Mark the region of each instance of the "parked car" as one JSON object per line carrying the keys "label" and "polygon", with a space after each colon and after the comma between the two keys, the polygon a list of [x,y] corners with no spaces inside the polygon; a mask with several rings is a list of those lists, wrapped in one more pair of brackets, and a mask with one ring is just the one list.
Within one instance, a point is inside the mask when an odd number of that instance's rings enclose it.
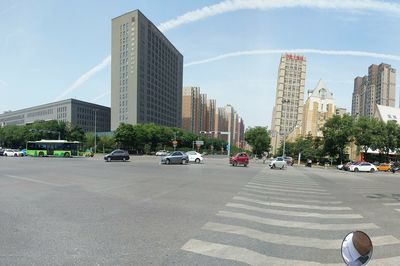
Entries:
{"label": "parked car", "polygon": [[249,163],[249,158],[248,154],[244,152],[239,152],[241,153],[238,153],[234,156],[230,157],[230,159],[229,163],[233,166],[244,165],[246,168]]}
{"label": "parked car", "polygon": [[161,163],[168,164],[186,164],[189,162],[189,158],[188,155],[181,151],[175,151],[161,158]]}
{"label": "parked car", "polygon": [[168,151],[164,150],[159,150],[161,151],[157,151],[155,155],[158,156],[166,156],[168,153]]}
{"label": "parked car", "polygon": [[370,163],[366,162],[362,162],[360,163],[351,165],[349,170],[352,171],[357,172],[361,171],[368,172],[372,172],[370,173],[377,171],[377,170],[376,166]]}
{"label": "parked car", "polygon": [[17,157],[22,157],[23,155],[24,154],[20,151],[11,149],[5,149],[4,154],[3,152],[4,156]]}
{"label": "parked car", "polygon": [[285,159],[282,157],[278,157],[276,158],[271,160],[269,164],[269,166],[271,169],[280,168],[278,169],[283,169],[287,167],[287,163]]}
{"label": "parked car", "polygon": [[199,153],[195,151],[190,151],[186,152],[187,156],[188,154],[189,162],[201,163],[203,160],[202,154]]}
{"label": "parked car", "polygon": [[128,152],[123,150],[117,149],[108,154],[104,156],[104,160],[108,162],[115,161],[127,161],[130,159],[129,154]]}
{"label": "parked car", "polygon": [[288,166],[293,166],[294,162],[292,157],[285,157],[287,156],[283,157],[286,162]]}
{"label": "parked car", "polygon": [[378,171],[390,171],[391,169],[391,165],[386,163],[382,163],[380,164],[376,167]]}
{"label": "parked car", "polygon": [[345,164],[344,163],[343,170],[348,171],[350,170],[350,166],[354,165],[358,165],[360,163],[358,162],[349,162]]}

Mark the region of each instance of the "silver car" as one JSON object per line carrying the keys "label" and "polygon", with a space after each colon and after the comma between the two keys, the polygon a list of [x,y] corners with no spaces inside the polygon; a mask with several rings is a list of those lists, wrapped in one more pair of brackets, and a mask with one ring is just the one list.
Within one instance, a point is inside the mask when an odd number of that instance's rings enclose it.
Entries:
{"label": "silver car", "polygon": [[283,157],[278,157],[274,159],[269,163],[269,167],[272,169],[279,168],[279,169],[283,169],[287,167],[287,164]]}
{"label": "silver car", "polygon": [[179,151],[175,151],[161,158],[161,163],[168,164],[186,164],[189,162],[189,158],[188,155],[183,152]]}

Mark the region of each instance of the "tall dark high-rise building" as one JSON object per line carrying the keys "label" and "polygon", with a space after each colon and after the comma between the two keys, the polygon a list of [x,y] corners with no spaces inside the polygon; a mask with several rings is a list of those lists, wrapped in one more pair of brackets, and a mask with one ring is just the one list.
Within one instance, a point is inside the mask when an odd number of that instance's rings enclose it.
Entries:
{"label": "tall dark high-rise building", "polygon": [[139,10],[135,10],[112,19],[112,42],[111,65],[111,127],[114,131],[120,123],[138,124],[143,123],[152,123],[174,127],[181,127],[183,56],[153,23],[144,16]]}

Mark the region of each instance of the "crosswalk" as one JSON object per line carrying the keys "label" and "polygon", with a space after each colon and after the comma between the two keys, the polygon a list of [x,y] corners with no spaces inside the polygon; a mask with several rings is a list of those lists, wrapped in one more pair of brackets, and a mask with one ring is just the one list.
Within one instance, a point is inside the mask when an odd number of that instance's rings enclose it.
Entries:
{"label": "crosswalk", "polygon": [[[323,188],[315,181],[305,175],[300,174],[295,178],[290,175],[285,175],[285,171],[274,171],[272,176],[270,169],[264,169],[255,177],[250,180],[224,207],[216,213],[215,218],[204,225],[200,234],[186,242],[181,249],[189,254],[194,254],[207,257],[207,265],[229,265],[233,263],[253,265],[344,265],[340,253],[341,244],[344,236],[350,231],[359,230],[367,232],[371,237],[374,247],[374,258],[369,265],[400,265],[400,256],[393,255],[393,250],[400,250],[400,240],[393,235],[387,234],[385,230],[376,224],[371,222]],[[385,203],[390,206],[400,209],[400,203]]]}

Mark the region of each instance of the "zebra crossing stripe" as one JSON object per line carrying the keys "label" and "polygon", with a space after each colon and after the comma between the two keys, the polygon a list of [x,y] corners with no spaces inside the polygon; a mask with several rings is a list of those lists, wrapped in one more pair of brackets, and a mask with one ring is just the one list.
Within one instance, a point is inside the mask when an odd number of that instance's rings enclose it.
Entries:
{"label": "zebra crossing stripe", "polygon": [[334,211],[351,210],[351,208],[350,207],[346,207],[326,206],[313,205],[297,204],[292,204],[276,202],[263,201],[244,197],[236,196],[232,198],[235,200],[250,202],[268,206],[294,208],[310,209],[319,210]]}
{"label": "zebra crossing stripe", "polygon": [[[212,231],[224,233],[234,234],[247,237],[253,239],[268,243],[302,247],[313,248],[324,250],[336,250],[340,248],[342,243],[343,239],[322,239],[306,237],[291,236],[287,235],[269,233],[253,229],[247,227],[225,224],[219,223],[209,222],[204,225],[202,229]],[[400,243],[400,240],[390,235],[374,237],[372,237],[371,240],[374,245],[374,247],[387,245],[398,244]]]}
{"label": "zebra crossing stripe", "polygon": [[400,202],[395,202],[397,203],[383,203],[383,205],[388,206],[400,206]]}
{"label": "zebra crossing stripe", "polygon": [[[253,192],[260,193],[266,195],[277,195],[288,196],[288,193],[282,192],[273,191],[269,191],[258,189],[256,189],[244,187],[243,190]],[[295,197],[315,198],[333,199],[337,199],[333,196],[315,195],[308,195],[296,194]]]}
{"label": "zebra crossing stripe", "polygon": [[343,263],[333,264],[323,264],[316,262],[296,260],[291,260],[280,258],[268,256],[251,250],[250,249],[228,245],[215,243],[195,239],[191,239],[180,249],[190,252],[211,257],[229,260],[236,261],[256,266],[274,265],[279,266],[285,266],[289,265],[298,266],[318,266],[322,265],[337,266],[343,266]]}
{"label": "zebra crossing stripe", "polygon": [[259,189],[264,190],[280,191],[285,192],[298,193],[307,194],[324,195],[331,195],[331,193],[325,192],[308,191],[298,190],[282,189],[276,188],[264,187],[252,185],[246,185],[246,187]]}
{"label": "zebra crossing stripe", "polygon": [[283,179],[275,180],[269,180],[254,178],[250,180],[252,181],[266,183],[266,184],[289,185],[301,186],[315,188],[319,188],[319,184],[307,182],[298,182],[291,180],[281,180]]}
{"label": "zebra crossing stripe", "polygon": [[[252,185],[264,187],[282,188],[285,189],[297,189],[300,187],[296,186],[286,186],[271,184],[267,184],[252,182],[247,183],[250,185]],[[303,187],[305,188],[300,188],[301,190],[308,191],[326,192],[326,190],[324,189],[309,188]]]}
{"label": "zebra crossing stripe", "polygon": [[308,217],[326,219],[357,219],[362,218],[364,217],[358,214],[336,214],[327,213],[329,214],[317,213],[307,212],[293,211],[289,211],[272,209],[258,208],[260,207],[251,206],[243,204],[231,203],[226,204],[227,208],[228,207],[243,209],[265,213],[281,215],[299,217]]}
{"label": "zebra crossing stripe", "polygon": [[217,216],[239,219],[262,224],[276,226],[280,227],[297,228],[317,230],[334,231],[342,230],[346,230],[351,231],[356,229],[360,230],[367,229],[376,229],[380,227],[372,223],[363,223],[355,224],[357,223],[345,224],[326,224],[306,222],[292,221],[273,219],[267,218],[241,213],[226,211],[218,211]]}
{"label": "zebra crossing stripe", "polygon": [[261,195],[252,193],[244,192],[238,192],[238,194],[246,196],[254,197],[258,197],[264,199],[269,199],[283,201],[290,201],[299,202],[310,203],[329,204],[336,204],[336,205],[344,203],[341,201],[328,201],[307,199],[293,198],[275,197],[277,196]]}

